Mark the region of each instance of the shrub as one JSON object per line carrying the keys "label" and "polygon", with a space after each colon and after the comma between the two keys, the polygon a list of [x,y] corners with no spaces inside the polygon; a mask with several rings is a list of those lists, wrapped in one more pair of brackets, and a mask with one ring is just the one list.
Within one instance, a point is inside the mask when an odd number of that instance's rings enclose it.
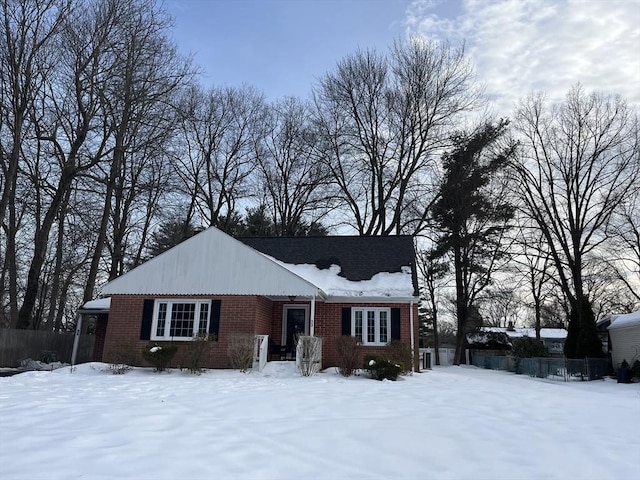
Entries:
{"label": "shrub", "polygon": [[385,379],[395,381],[402,371],[402,367],[381,355],[369,354],[365,356],[364,363],[364,369],[368,371],[373,379],[379,380],[383,380]]}
{"label": "shrub", "polygon": [[346,335],[335,338],[336,351],[338,360],[337,371],[343,376],[348,377],[354,374],[355,370],[358,368],[358,342],[355,337]]}
{"label": "shrub", "polygon": [[314,375],[319,369],[321,364],[322,348],[322,341],[320,337],[304,336],[296,336],[296,361],[297,367],[301,375],[306,377]]}
{"label": "shrub", "polygon": [[154,343],[149,343],[144,348],[142,353],[145,360],[153,365],[157,372],[162,372],[170,365],[173,358],[177,351],[177,346],[173,345],[163,345],[161,346]]}
{"label": "shrub", "polygon": [[108,364],[108,370],[114,374],[123,374],[130,370],[135,362],[136,354],[134,346],[131,342],[121,341],[114,346],[111,357],[113,361]]}
{"label": "shrub", "polygon": [[515,357],[520,358],[528,358],[547,357],[549,356],[547,348],[543,344],[542,342],[530,337],[524,336],[526,337],[517,338],[512,341],[513,347],[512,352]]}
{"label": "shrub", "polygon": [[413,369],[413,355],[410,346],[398,339],[392,339],[387,346],[386,355],[389,360],[401,366],[403,375],[412,373]]}
{"label": "shrub", "polygon": [[254,335],[242,333],[230,333],[227,351],[228,357],[232,368],[245,372],[252,368],[253,363],[254,343]]}
{"label": "shrub", "polygon": [[633,371],[633,376],[637,378],[640,378],[640,361],[636,359],[631,367],[632,373]]}
{"label": "shrub", "polygon": [[208,334],[198,334],[193,337],[192,341],[185,345],[186,350],[183,361],[184,363],[182,367],[187,369],[194,374],[201,374],[204,370],[204,366],[207,362],[209,357],[209,349]]}

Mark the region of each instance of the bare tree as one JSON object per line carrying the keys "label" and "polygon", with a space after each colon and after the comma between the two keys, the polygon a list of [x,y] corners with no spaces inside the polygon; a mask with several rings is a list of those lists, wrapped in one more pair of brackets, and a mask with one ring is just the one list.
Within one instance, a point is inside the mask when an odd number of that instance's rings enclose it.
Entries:
{"label": "bare tree", "polygon": [[98,8],[95,15],[91,14],[93,6],[88,4],[77,8],[65,17],[57,47],[61,53],[56,68],[56,75],[46,84],[46,94],[33,115],[33,121],[39,149],[49,158],[46,163],[47,175],[43,178],[56,178],[48,189],[51,193],[47,203],[42,202],[42,216],[37,216],[33,247],[33,251],[22,304],[18,314],[18,328],[30,327],[39,290],[41,270],[45,261],[51,229],[69,190],[80,173],[88,170],[101,161],[107,147],[104,125],[99,122],[101,96],[104,90],[103,62],[107,40],[112,29],[115,12],[106,8]]}
{"label": "bare tree", "polygon": [[[143,170],[151,165],[148,153],[157,155],[173,128],[172,113],[167,107],[173,94],[183,85],[191,73],[189,63],[180,57],[175,46],[167,37],[170,19],[152,0],[110,0],[99,3],[100,7],[117,13],[112,30],[107,40],[108,62],[104,67],[109,75],[109,81],[105,83],[101,99],[105,114],[104,118],[112,144],[110,163],[105,176],[101,181],[105,185],[104,206],[84,295],[85,302],[93,297],[98,269],[108,234],[109,222],[113,229],[111,254],[112,258],[108,278],[112,279],[123,273],[125,236],[131,224],[130,211],[140,192],[139,183]],[[155,151],[149,152],[152,145]]]}
{"label": "bare tree", "polygon": [[513,271],[520,280],[516,283],[522,291],[523,301],[527,307],[533,310],[534,318],[533,324],[536,332],[536,339],[540,341],[540,330],[542,326],[542,309],[553,288],[557,285],[553,280],[553,265],[550,254],[546,246],[544,238],[537,229],[525,224],[527,222],[522,222],[518,229],[513,246],[514,250],[511,257]]}
{"label": "bare tree", "polygon": [[516,166],[518,189],[524,204],[524,211],[535,223],[544,237],[555,266],[561,287],[572,307],[575,328],[570,327],[566,353],[570,356],[596,355],[601,350],[597,336],[588,292],[584,287],[583,271],[586,257],[608,241],[607,228],[611,223],[614,213],[639,186],[640,165],[637,118],[621,98],[596,93],[587,94],[577,85],[570,91],[562,104],[550,107],[542,95],[533,96],[523,101],[517,112],[517,127],[522,137],[523,145],[522,155]]}
{"label": "bare tree", "polygon": [[[497,286],[493,286],[486,289],[481,297],[478,301],[482,308],[483,316],[483,325],[497,327],[506,327],[515,325],[518,318],[519,306],[523,303],[518,294],[518,286],[514,282],[512,277],[507,276],[499,281]],[[504,286],[509,284],[509,287]]]}
{"label": "bare tree", "polygon": [[262,192],[263,200],[273,220],[276,236],[295,236],[308,225],[318,222],[331,208],[333,201],[333,193],[329,187],[330,175],[326,164],[321,162],[317,145],[319,141],[317,132],[312,125],[308,106],[295,97],[288,97],[267,107],[265,118],[266,131],[264,137],[260,138],[257,145],[258,192]]}
{"label": "bare tree", "polygon": [[9,203],[15,196],[15,187],[24,136],[29,127],[28,112],[36,98],[41,94],[50,73],[55,65],[56,55],[52,55],[52,48],[64,19],[72,7],[71,0],[49,0],[43,1],[21,0],[2,0],[0,4],[0,97],[2,101],[0,119],[0,158],[3,179],[0,203],[0,226],[4,223],[5,212]]}
{"label": "bare tree", "polygon": [[628,293],[634,298],[636,303],[640,303],[640,192],[636,192],[634,196],[629,196],[626,201],[622,204],[610,229],[613,248],[605,250],[606,255],[605,259],[609,264],[617,280]]}
{"label": "bare tree", "polygon": [[237,210],[237,202],[250,196],[248,178],[255,166],[255,143],[263,128],[264,101],[262,95],[251,87],[233,88],[212,88],[206,92],[197,85],[184,92],[180,106],[181,112],[180,130],[183,150],[175,155],[176,173],[183,182],[185,192],[189,199],[189,206],[186,220],[188,224],[198,214],[204,223],[225,229]]}
{"label": "bare tree", "polygon": [[[56,42],[64,19],[72,7],[71,0],[51,0],[38,2],[27,0],[0,0],[0,163],[1,173],[0,190],[0,227],[3,231],[6,244],[0,246],[2,265],[0,303],[4,304],[3,298],[8,290],[9,296],[9,325],[16,325],[18,321],[19,268],[17,261],[17,236],[21,220],[26,212],[27,205],[16,206],[15,198],[26,198],[18,190],[20,168],[26,154],[32,146],[34,131],[31,121],[33,105],[36,99],[41,99],[47,82],[58,58],[55,51]],[[5,282],[9,283],[5,291]]]}
{"label": "bare tree", "polygon": [[315,90],[318,128],[322,135],[324,155],[346,209],[347,221],[362,235],[383,235],[420,232],[426,225],[428,208],[436,193],[431,176],[435,156],[447,144],[454,122],[460,115],[476,106],[479,92],[473,82],[472,68],[465,58],[463,48],[456,49],[446,44],[412,39],[405,44],[396,43],[389,56],[384,56],[373,51],[360,51],[341,60],[334,72],[326,75]]}
{"label": "bare tree", "polygon": [[433,343],[435,355],[435,365],[440,365],[439,347],[440,343],[439,329],[440,297],[443,289],[448,282],[447,275],[449,269],[447,264],[440,259],[436,259],[431,251],[422,251],[418,253],[417,263],[422,293],[425,298],[425,308],[423,308],[423,312],[426,317],[425,321],[431,324],[431,328],[433,333]]}

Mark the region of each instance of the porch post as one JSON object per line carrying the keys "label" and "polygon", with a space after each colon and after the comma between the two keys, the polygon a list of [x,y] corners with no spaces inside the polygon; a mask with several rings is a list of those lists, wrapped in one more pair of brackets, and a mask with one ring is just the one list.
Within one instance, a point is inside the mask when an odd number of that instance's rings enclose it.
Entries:
{"label": "porch post", "polygon": [[77,353],[80,337],[82,329],[82,321],[83,315],[78,313],[78,319],[75,333],[72,353],[71,362],[71,366],[74,366],[75,364]]}
{"label": "porch post", "polygon": [[410,339],[411,343],[412,361],[412,371],[415,371],[415,360],[414,337],[414,324],[413,305],[413,301],[411,301],[410,304]]}
{"label": "porch post", "polygon": [[312,297],[311,301],[310,316],[310,336],[314,337],[315,327],[315,302],[316,298],[315,293]]}

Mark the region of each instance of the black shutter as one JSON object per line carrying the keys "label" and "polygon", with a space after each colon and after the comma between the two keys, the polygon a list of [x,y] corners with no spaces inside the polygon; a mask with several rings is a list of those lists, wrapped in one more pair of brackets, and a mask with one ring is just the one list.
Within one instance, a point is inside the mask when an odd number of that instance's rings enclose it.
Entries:
{"label": "black shutter", "polygon": [[140,338],[142,340],[149,340],[153,321],[154,299],[145,299],[143,306],[143,312],[141,325]]}
{"label": "black shutter", "polygon": [[349,307],[343,307],[342,310],[342,335],[352,335],[351,328],[351,308]]}
{"label": "black shutter", "polygon": [[400,308],[391,308],[391,339],[395,339],[400,340]]}
{"label": "black shutter", "polygon": [[213,337],[212,340],[217,341],[218,339],[220,319],[221,304],[221,300],[213,299],[211,302],[211,315],[209,327],[209,334]]}

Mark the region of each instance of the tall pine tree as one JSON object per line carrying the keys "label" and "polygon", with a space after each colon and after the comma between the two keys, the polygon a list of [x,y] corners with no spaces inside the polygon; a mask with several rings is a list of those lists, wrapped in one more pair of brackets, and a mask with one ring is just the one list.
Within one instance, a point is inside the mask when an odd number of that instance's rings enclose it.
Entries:
{"label": "tall pine tree", "polygon": [[437,240],[434,252],[435,257],[451,257],[455,273],[457,330],[455,364],[460,364],[464,359],[465,338],[471,326],[473,313],[477,311],[475,303],[479,293],[490,284],[497,262],[503,255],[501,246],[504,234],[514,213],[514,207],[507,201],[505,185],[501,183],[499,174],[515,153],[516,143],[502,141],[509,122],[501,120],[495,124],[487,123],[470,134],[460,134],[453,137],[455,148],[443,156],[443,167],[444,173],[439,189],[438,197],[430,216],[442,233]]}

